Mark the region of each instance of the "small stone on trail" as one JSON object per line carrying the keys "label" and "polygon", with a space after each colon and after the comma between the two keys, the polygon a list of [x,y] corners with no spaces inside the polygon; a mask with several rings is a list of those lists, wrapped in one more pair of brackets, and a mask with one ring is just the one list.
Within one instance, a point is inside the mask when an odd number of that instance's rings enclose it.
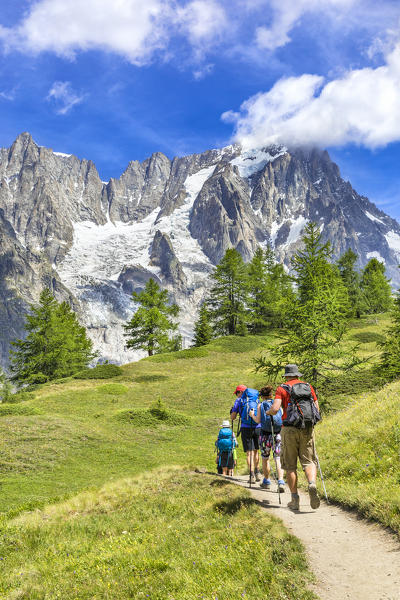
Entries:
{"label": "small stone on trail", "polygon": [[196,467],[195,470],[196,473],[202,473],[202,474],[206,473],[206,468],[204,467]]}

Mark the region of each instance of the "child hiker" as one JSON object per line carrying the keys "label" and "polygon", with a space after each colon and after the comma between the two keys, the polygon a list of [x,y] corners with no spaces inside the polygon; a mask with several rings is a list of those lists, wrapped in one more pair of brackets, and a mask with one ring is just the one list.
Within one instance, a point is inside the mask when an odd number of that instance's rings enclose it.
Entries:
{"label": "child hiker", "polygon": [[225,475],[233,476],[233,470],[236,463],[236,448],[238,444],[234,433],[230,426],[229,420],[223,420],[215,445],[217,450],[217,464],[219,468],[222,468],[222,474]]}

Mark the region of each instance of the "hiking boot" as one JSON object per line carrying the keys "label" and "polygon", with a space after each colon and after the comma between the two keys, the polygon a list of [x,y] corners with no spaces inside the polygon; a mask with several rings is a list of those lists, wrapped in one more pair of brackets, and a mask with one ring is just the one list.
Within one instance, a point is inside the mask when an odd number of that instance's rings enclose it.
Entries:
{"label": "hiking boot", "polygon": [[258,483],[261,479],[260,473],[259,471],[255,471],[255,478]]}
{"label": "hiking boot", "polygon": [[249,477],[249,483],[254,484],[256,483],[256,479],[254,473],[251,473]]}
{"label": "hiking boot", "polygon": [[320,500],[318,494],[317,489],[315,484],[310,484],[308,487],[308,491],[310,500],[310,504],[311,508],[316,509],[318,509],[320,505]]}
{"label": "hiking boot", "polygon": [[260,488],[266,489],[270,489],[271,485],[271,483],[270,479],[267,479],[265,477],[260,485]]}
{"label": "hiking boot", "polygon": [[290,510],[297,511],[299,510],[300,505],[300,501],[299,496],[295,497],[292,496],[291,502],[290,500],[287,505],[287,506]]}
{"label": "hiking boot", "polygon": [[284,493],[285,491],[285,482],[282,480],[278,480],[278,489],[279,493]]}

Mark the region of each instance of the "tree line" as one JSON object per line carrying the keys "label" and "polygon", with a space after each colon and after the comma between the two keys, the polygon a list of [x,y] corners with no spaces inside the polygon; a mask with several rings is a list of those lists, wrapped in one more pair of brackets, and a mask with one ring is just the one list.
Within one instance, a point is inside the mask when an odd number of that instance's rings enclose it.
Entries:
{"label": "tree line", "polygon": [[[360,361],[355,347],[341,345],[349,319],[392,310],[392,325],[381,345],[382,353],[379,365],[390,377],[400,376],[400,295],[393,300],[390,282],[386,277],[384,264],[373,257],[361,271],[356,270],[357,256],[350,248],[336,261],[332,261],[332,249],[329,242],[323,243],[320,230],[315,223],[309,223],[304,230],[301,247],[291,259],[290,274],[276,259],[271,247],[257,249],[251,261],[246,264],[236,249],[229,249],[211,274],[212,286],[200,308],[194,331],[194,346],[206,345],[215,337],[231,335],[263,335],[274,332],[276,338],[268,347],[268,355],[257,360],[256,368],[265,371],[269,376],[276,375],[287,361],[300,363],[307,378],[315,384],[330,371],[353,369]],[[32,305],[25,324],[26,339],[14,341],[10,357],[11,381],[19,385],[39,383],[71,375],[84,368],[96,358],[91,342],[72,309],[66,302],[58,303],[46,288],[41,294],[38,305]],[[177,333],[179,306],[170,302],[168,293],[151,278],[141,292],[131,294],[137,309],[125,326],[126,348],[145,350],[148,355],[179,350],[182,344],[181,336]],[[9,381],[0,372],[0,388],[3,398],[9,393]]]}

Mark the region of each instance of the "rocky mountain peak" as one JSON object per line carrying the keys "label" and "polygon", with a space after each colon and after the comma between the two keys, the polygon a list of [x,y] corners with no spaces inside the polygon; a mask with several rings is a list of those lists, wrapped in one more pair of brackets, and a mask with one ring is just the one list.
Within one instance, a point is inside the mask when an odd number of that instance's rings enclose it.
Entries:
{"label": "rocky mountain peak", "polygon": [[2,360],[6,362],[10,340],[22,333],[23,315],[28,303],[37,299],[43,286],[48,284],[59,296],[73,303],[102,357],[121,362],[134,359],[137,355],[126,350],[122,326],[134,309],[130,294],[141,289],[151,276],[166,288],[181,307],[181,333],[189,341],[198,308],[210,284],[210,273],[229,247],[234,247],[249,261],[258,245],[272,244],[279,259],[289,267],[291,255],[298,249],[304,225],[312,220],[320,224],[324,239],[331,241],[336,258],[349,247],[359,255],[360,268],[372,257],[385,262],[387,272],[395,284],[400,283],[397,265],[400,258],[400,226],[342,179],[338,168],[326,152],[314,149],[289,149],[279,146],[242,150],[238,145],[170,159],[158,151],[142,162],[132,160],[120,177],[103,184],[93,162],[38,146],[28,133],[22,133],[8,149],[0,149],[0,272],[3,276],[0,286],[0,314],[6,314],[4,334],[0,341]]}

